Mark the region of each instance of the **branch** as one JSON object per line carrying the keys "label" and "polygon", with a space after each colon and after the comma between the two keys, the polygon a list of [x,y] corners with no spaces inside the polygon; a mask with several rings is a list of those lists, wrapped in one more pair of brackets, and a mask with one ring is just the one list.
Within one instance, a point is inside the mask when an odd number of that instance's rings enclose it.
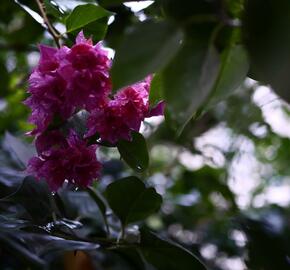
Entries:
{"label": "branch", "polygon": [[44,22],[47,27],[48,32],[50,33],[54,40],[58,48],[60,48],[60,44],[59,39],[60,37],[57,32],[53,26],[50,22],[47,16],[46,11],[45,4],[43,0],[36,0],[36,2],[39,8],[41,14],[43,18]]}

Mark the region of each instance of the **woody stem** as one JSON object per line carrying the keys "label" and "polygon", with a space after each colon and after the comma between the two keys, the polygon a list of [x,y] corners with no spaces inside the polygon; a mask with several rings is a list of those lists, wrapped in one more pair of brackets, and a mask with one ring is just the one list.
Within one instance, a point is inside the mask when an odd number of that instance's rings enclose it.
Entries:
{"label": "woody stem", "polygon": [[60,48],[59,36],[56,30],[50,22],[47,16],[45,4],[43,0],[36,0],[36,2],[38,6],[42,17],[45,25],[46,25],[48,31],[53,38],[58,48]]}

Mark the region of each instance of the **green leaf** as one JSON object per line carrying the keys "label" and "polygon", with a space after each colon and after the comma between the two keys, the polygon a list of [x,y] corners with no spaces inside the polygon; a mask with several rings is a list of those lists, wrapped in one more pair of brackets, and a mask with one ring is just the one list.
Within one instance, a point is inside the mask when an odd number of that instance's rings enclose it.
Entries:
{"label": "green leaf", "polygon": [[106,217],[106,213],[107,209],[106,205],[103,199],[93,187],[88,187],[88,189],[87,189],[89,194],[94,201],[95,201],[104,217]]}
{"label": "green leaf", "polygon": [[146,261],[153,265],[157,270],[174,270],[187,269],[202,270],[206,270],[206,267],[202,264],[200,260],[187,250],[180,246],[176,244],[162,239],[155,234],[147,231],[141,231],[141,245],[140,249]]}
{"label": "green leaf", "polygon": [[[96,43],[101,40],[103,40],[106,35],[108,27],[107,22],[108,22],[108,18],[107,17],[100,19],[88,24],[81,29],[86,37],[91,37],[94,43]],[[77,36],[79,33],[80,29],[78,29],[68,33],[70,40],[75,40]]]}
{"label": "green leaf", "polygon": [[[117,246],[115,250],[113,251],[115,252],[128,262],[129,262],[130,266],[131,266],[135,267],[132,269],[144,270],[152,270],[154,269],[149,269],[145,263],[144,259],[142,258],[140,253],[138,249],[134,248],[135,247],[130,248],[122,246]],[[133,268],[129,268],[131,269]]]}
{"label": "green leaf", "polygon": [[263,269],[267,270],[276,269],[289,269],[289,261],[287,257],[289,253],[288,250],[288,242],[284,236],[289,234],[284,231],[284,227],[276,227],[268,220],[269,214],[275,213],[276,217],[285,222],[284,211],[278,208],[274,208],[270,209],[264,213],[254,217],[248,216],[240,216],[237,220],[239,223],[239,225],[243,230],[248,240],[247,245],[248,252],[249,264],[247,264],[248,269]]}
{"label": "green leaf", "polygon": [[20,162],[22,166],[26,167],[27,163],[28,163],[29,159],[35,155],[35,149],[31,146],[30,146],[8,132],[6,132],[5,135],[4,139],[2,143],[3,144],[3,148],[9,152],[15,160],[19,161]]}
{"label": "green leaf", "polygon": [[104,39],[106,35],[108,27],[107,22],[108,24],[108,17],[106,17],[99,20],[97,20],[85,26],[85,27],[83,30],[85,35],[88,36],[92,36],[92,39],[95,43],[99,41]]}
{"label": "green leaf", "polygon": [[66,24],[67,32],[71,32],[75,30],[80,29],[93,22],[105,17],[107,17],[113,14],[99,6],[92,4],[88,4],[84,5],[81,5],[77,6],[67,18],[66,20]]}
{"label": "green leaf", "polygon": [[142,134],[141,134],[137,132],[132,132],[132,139],[131,141],[121,140],[117,143],[117,147],[119,151],[121,156],[130,167],[135,170],[140,172],[145,170],[148,168],[149,162],[149,156],[147,147],[146,142]]}
{"label": "green leaf", "polygon": [[58,19],[61,19],[64,15],[65,17],[65,15],[61,8],[53,1],[48,0],[44,0],[45,5],[47,14],[48,14]]}
{"label": "green leaf", "polygon": [[11,251],[19,256],[26,262],[34,269],[47,269],[48,264],[52,262],[58,258],[66,251],[77,250],[88,250],[93,251],[99,248],[100,244],[76,240],[68,240],[63,238],[50,235],[46,233],[44,234],[27,232],[18,230],[0,230],[0,242],[1,246],[7,247],[9,251]]}
{"label": "green leaf", "polygon": [[117,49],[111,73],[112,75],[113,87],[115,91],[120,88],[143,79],[148,75],[161,69],[173,58],[180,46],[180,42],[182,38],[182,32],[175,26],[167,22],[145,21],[147,22],[140,23],[136,25],[125,35],[123,40]]}
{"label": "green leaf", "polygon": [[[19,188],[23,181],[26,176],[22,171],[18,171],[8,167],[2,166],[2,164],[1,163],[0,170],[0,184],[6,187]],[[2,195],[2,189],[0,194]],[[3,187],[1,188],[3,189]]]}
{"label": "green leaf", "polygon": [[29,217],[34,223],[39,225],[43,225],[50,221],[51,215],[54,210],[50,202],[50,198],[51,194],[47,184],[45,181],[39,181],[37,182],[34,178],[30,177],[26,177],[23,181],[21,186],[13,196],[13,199],[23,207],[27,212]]}
{"label": "green leaf", "polygon": [[83,217],[86,219],[94,219],[94,223],[98,227],[98,231],[100,228],[104,234],[103,228],[102,211],[100,207],[100,203],[99,206],[94,199],[89,195],[87,191],[80,191],[76,192],[72,191],[65,191],[60,194],[62,200],[65,207],[65,211],[67,215],[70,219],[77,219],[77,217]]}
{"label": "green leaf", "polygon": [[162,71],[162,81],[163,93],[166,103],[166,107],[170,114],[173,120],[177,122],[180,129],[179,133],[185,125],[192,117],[197,110],[201,106],[208,96],[213,87],[217,77],[219,69],[219,58],[215,49],[209,46],[207,42],[187,40],[179,52],[170,64]]}
{"label": "green leaf", "polygon": [[110,206],[114,212],[119,218],[124,226],[130,223],[142,220],[159,210],[162,202],[162,197],[156,192],[154,188],[146,188],[144,183],[136,177],[131,176],[114,182],[108,186],[105,193],[107,199]]}
{"label": "green leaf", "polygon": [[[39,237],[40,243],[41,239],[45,244],[42,249],[40,248],[39,247],[39,252],[40,256],[44,258],[48,261],[52,261],[56,259],[56,257],[62,255],[66,251],[74,251],[78,250],[89,251],[93,251],[101,247],[98,243],[87,242],[79,240],[73,241],[75,240],[69,240],[58,237],[42,235]],[[35,241],[37,241],[37,234],[35,237]]]}
{"label": "green leaf", "polygon": [[0,231],[0,244],[10,251],[17,255],[16,259],[17,258],[20,258],[25,262],[34,267],[36,267],[36,269],[44,269],[46,263],[43,259],[36,255],[34,250],[33,252],[23,244],[23,240],[22,237],[20,242],[18,238],[22,236],[20,232],[16,231],[12,232],[6,232],[8,231],[1,232],[1,229]]}
{"label": "green leaf", "polygon": [[161,74],[157,73],[156,73],[153,78],[151,82],[150,90],[149,95],[149,102],[151,106],[153,106],[157,104],[157,103],[163,99],[162,94],[162,79]]}
{"label": "green leaf", "polygon": [[246,1],[243,25],[243,34],[246,46],[248,50],[251,63],[251,74],[254,79],[271,85],[278,95],[290,103],[290,78],[289,74],[290,66],[290,10],[290,0],[284,0],[277,1],[269,0],[256,0],[254,1]]}
{"label": "green leaf", "polygon": [[99,208],[99,209],[101,213],[106,227],[109,232],[108,226],[106,212],[107,214],[107,207],[105,202],[101,195],[100,195],[96,189],[92,187],[88,187],[87,190],[92,199],[93,199]]}
{"label": "green leaf", "polygon": [[249,68],[249,64],[247,52],[245,50],[242,45],[232,45],[224,51],[221,57],[222,63],[220,69],[219,74],[214,87],[211,92],[211,96],[207,105],[206,106],[207,108],[216,104],[226,98],[234,92],[244,81],[247,75]]}

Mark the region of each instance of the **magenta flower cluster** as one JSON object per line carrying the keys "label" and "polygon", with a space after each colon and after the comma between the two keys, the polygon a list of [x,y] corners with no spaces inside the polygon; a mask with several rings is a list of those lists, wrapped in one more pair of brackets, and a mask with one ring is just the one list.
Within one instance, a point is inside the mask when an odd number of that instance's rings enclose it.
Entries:
{"label": "magenta flower cluster", "polygon": [[[147,117],[163,115],[164,104],[160,103],[154,108],[150,109],[149,102],[149,92],[151,76],[140,82],[122,89],[111,98],[111,82],[109,74],[111,63],[107,53],[100,43],[93,45],[92,40],[85,38],[81,31],[76,39],[76,44],[70,48],[64,46],[59,49],[40,45],[40,58],[39,63],[29,78],[29,89],[30,97],[23,102],[32,109],[29,121],[36,126],[29,134],[36,136],[35,142],[38,155],[30,160],[28,166],[28,172],[38,179],[45,179],[52,190],[57,190],[65,180],[75,185],[83,187],[90,185],[92,181],[98,177],[100,173],[101,165],[96,156],[96,144],[88,145],[87,138],[98,135],[100,141],[107,142],[114,145],[121,139],[130,140],[132,131],[139,131],[142,121]],[[89,114],[87,121],[87,131],[83,138],[72,129],[66,134],[58,129],[53,129],[53,123],[58,119],[65,121],[81,110],[86,110]]]}
{"label": "magenta flower cluster", "polygon": [[56,131],[50,131],[40,135],[36,139],[36,146],[38,154],[38,157],[33,157],[29,162],[28,167],[28,171],[34,175],[38,179],[46,179],[47,182],[50,188],[54,191],[63,185],[63,182],[66,180],[80,187],[85,187],[91,184],[93,180],[99,176],[101,165],[96,158],[96,145],[87,146],[85,141],[80,139],[78,135],[72,130],[71,130],[66,138],[59,131],[55,130]]}

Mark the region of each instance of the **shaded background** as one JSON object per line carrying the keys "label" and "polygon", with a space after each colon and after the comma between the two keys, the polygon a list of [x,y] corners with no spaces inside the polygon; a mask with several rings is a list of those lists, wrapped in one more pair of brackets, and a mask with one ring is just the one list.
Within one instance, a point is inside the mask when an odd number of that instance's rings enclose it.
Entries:
{"label": "shaded background", "polygon": [[[244,82],[233,94],[187,125],[181,137],[176,140],[162,117],[153,118],[142,126],[142,132],[148,139],[151,161],[148,173],[148,182],[165,198],[161,211],[146,220],[146,226],[172,238],[202,258],[211,269],[219,270],[268,269],[290,269],[289,237],[290,171],[289,165],[290,135],[290,107],[267,86],[263,86],[248,77]],[[39,59],[37,44],[42,43],[53,45],[53,40],[39,23],[39,16],[32,11],[37,11],[34,1],[25,0],[19,1],[22,6],[11,0],[0,2],[0,138],[4,138],[5,130],[20,137],[32,127],[27,122],[28,110],[21,102],[26,98],[27,77]],[[155,11],[153,1],[147,1],[113,5],[106,5],[106,1],[99,2],[118,15],[109,19],[109,25],[104,44],[111,48],[116,48],[126,28],[132,24],[143,20]],[[98,185],[100,191],[114,179],[127,175],[130,170],[119,159],[119,154],[114,150],[100,149],[104,165],[103,176]],[[49,10],[51,21],[58,21],[55,25],[62,33],[64,26],[52,13],[69,11],[81,2],[77,1],[48,1],[51,5]],[[1,194],[6,197],[14,186],[9,184],[4,164],[8,163],[9,150],[4,140],[1,154],[6,157],[0,159],[0,169]],[[92,215],[100,215],[97,210],[73,192],[67,198],[70,202],[78,197],[81,203],[73,217],[81,216],[81,220],[90,222]],[[23,260],[14,260],[12,249],[0,246],[0,269],[18,269]],[[120,266],[111,266],[119,260],[102,254],[100,261],[110,261],[102,264],[99,269],[132,269]],[[7,212],[7,202],[2,201],[0,210],[3,217]],[[115,51],[110,50],[112,57]],[[55,2],[61,9],[55,7]],[[30,8],[27,13],[24,9]]]}

